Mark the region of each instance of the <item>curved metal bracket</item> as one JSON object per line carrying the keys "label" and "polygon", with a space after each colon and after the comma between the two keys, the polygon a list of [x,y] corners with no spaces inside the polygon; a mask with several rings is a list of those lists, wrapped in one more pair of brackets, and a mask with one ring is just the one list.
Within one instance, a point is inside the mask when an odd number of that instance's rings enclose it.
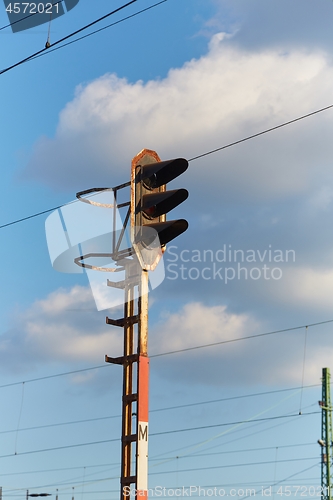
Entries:
{"label": "curved metal bracket", "polygon": [[112,268],[108,268],[97,266],[95,266],[83,263],[82,260],[84,260],[90,258],[104,258],[108,257],[112,258],[113,255],[108,253],[91,253],[81,256],[80,256],[74,259],[75,264],[76,264],[81,267],[93,270],[105,272],[119,272],[125,270],[125,268],[124,267]]}
{"label": "curved metal bracket", "polygon": [[113,191],[113,188],[92,188],[87,190],[76,193],[76,197],[78,200],[88,204],[105,208],[114,208],[116,204],[108,204],[104,203],[96,202],[92,200],[84,198],[82,198],[83,195],[87,195],[87,194],[100,192],[105,191]]}

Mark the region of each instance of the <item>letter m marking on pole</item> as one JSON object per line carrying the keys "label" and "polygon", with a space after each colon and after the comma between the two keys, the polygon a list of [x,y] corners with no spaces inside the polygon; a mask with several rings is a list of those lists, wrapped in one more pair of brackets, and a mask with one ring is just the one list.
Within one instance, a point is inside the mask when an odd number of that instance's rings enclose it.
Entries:
{"label": "letter m marking on pole", "polygon": [[141,424],[140,422],[139,427],[139,441],[143,440],[146,441],[148,440],[148,425],[146,424]]}

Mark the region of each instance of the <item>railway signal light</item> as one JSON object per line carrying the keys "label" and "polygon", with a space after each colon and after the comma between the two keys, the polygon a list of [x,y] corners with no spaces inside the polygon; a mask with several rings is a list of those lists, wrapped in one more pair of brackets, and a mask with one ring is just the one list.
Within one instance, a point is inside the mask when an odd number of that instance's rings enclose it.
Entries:
{"label": "railway signal light", "polygon": [[165,249],[166,244],[184,232],[188,226],[188,222],[183,219],[166,221],[166,214],[186,200],[189,192],[185,189],[167,190],[166,185],[188,169],[188,161],[182,157],[162,162],[155,151],[144,149],[132,160],[131,187],[131,231],[132,243],[143,269],[148,270],[155,269]]}

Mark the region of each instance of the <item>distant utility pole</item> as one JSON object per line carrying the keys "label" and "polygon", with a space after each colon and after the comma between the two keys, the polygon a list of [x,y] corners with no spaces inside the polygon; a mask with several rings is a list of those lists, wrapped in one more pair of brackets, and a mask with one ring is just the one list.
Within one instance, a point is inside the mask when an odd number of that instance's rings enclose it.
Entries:
{"label": "distant utility pole", "polygon": [[332,456],[332,409],[331,402],[330,379],[330,372],[329,368],[323,368],[322,373],[322,400],[318,402],[322,410],[322,437],[318,441],[321,447],[321,488],[322,486],[321,495],[322,500],[332,500],[332,494],[331,490],[333,483],[333,479],[332,475],[333,471]]}
{"label": "distant utility pole", "polygon": [[31,497],[42,497],[51,496],[51,494],[47,493],[33,493],[29,494],[29,490],[27,490],[26,495],[26,499],[28,500],[30,496]]}

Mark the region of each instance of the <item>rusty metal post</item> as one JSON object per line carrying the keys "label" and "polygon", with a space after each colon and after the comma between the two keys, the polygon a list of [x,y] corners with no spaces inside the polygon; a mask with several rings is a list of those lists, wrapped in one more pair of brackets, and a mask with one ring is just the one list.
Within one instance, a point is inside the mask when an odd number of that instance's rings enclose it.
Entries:
{"label": "rusty metal post", "polygon": [[127,319],[134,317],[134,287],[131,281],[131,266],[127,266],[126,271],[125,288],[124,321],[124,349],[123,372],[123,387],[122,410],[122,453],[121,476],[121,498],[128,498],[125,488],[135,481],[135,473],[134,478],[131,472],[132,452],[132,443],[136,437],[132,430],[133,414],[133,404],[137,397],[133,392],[133,383],[134,327],[133,323]]}
{"label": "rusty metal post", "polygon": [[[117,320],[106,318],[107,324],[124,327],[124,355],[117,358],[105,357],[106,362],[123,365],[122,427],[121,485],[120,500],[130,500],[134,493],[136,497],[147,498],[148,486],[148,404],[149,360],[147,355],[148,327],[148,272],[141,270],[138,276],[138,262],[134,260],[128,260],[125,266],[124,295],[125,295],[124,318]],[[136,412],[132,409],[136,403]],[[137,289],[137,297],[134,295]],[[137,363],[135,371],[134,363]]]}
{"label": "rusty metal post", "polygon": [[139,298],[138,302],[139,310],[139,321],[138,342],[139,340],[138,349],[138,354],[144,356],[148,356],[148,293],[149,273],[143,269],[141,276],[141,281],[139,287]]}

